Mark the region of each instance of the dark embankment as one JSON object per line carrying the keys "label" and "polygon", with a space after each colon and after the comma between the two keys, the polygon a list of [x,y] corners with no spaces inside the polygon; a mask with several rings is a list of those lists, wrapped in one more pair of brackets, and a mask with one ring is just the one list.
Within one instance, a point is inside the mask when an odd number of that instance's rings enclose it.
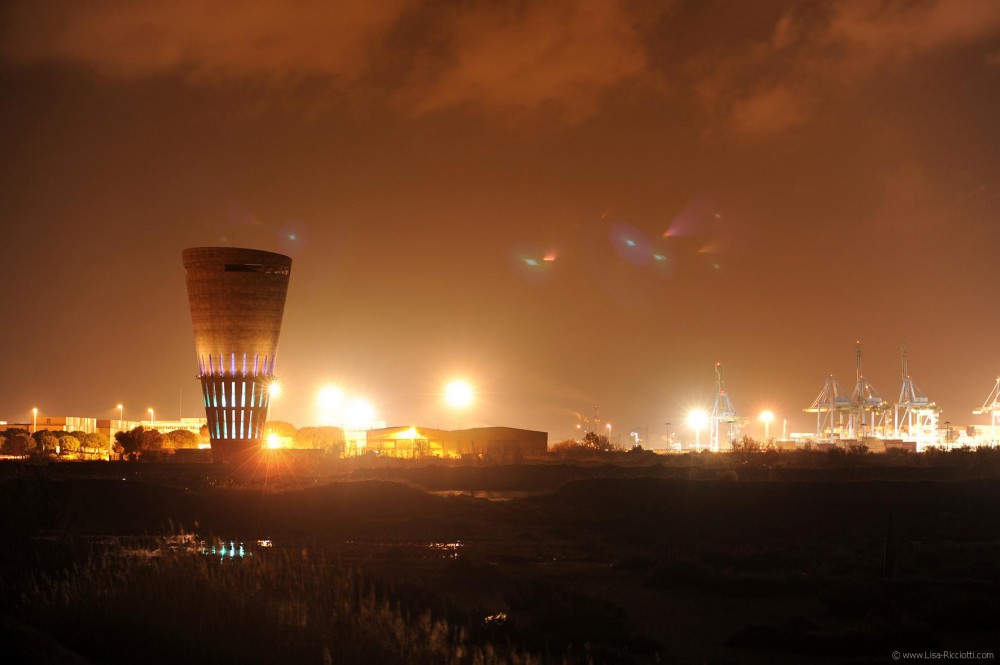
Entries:
{"label": "dark embankment", "polygon": [[[217,603],[225,594],[182,583],[188,572],[256,594],[255,569],[274,583],[274,598],[254,595],[247,616],[287,617],[287,611],[324,613],[331,634],[348,635],[357,628],[339,622],[345,607],[377,612],[383,601],[399,606],[389,618],[400,636],[423,635],[425,613],[442,622],[457,641],[444,640],[442,650],[490,645],[551,662],[776,662],[882,661],[894,650],[989,648],[1000,633],[1000,483],[989,479],[940,480],[972,472],[962,467],[773,468],[762,465],[720,466],[513,465],[493,468],[430,466],[369,469],[374,481],[352,469],[333,480],[303,476],[267,485],[219,475],[225,470],[117,464],[118,477],[80,477],[77,470],[25,467],[0,479],[0,513],[6,542],[0,558],[4,613],[31,618],[30,626],[93,659],[124,663],[137,654],[115,651],[123,645],[86,627],[119,621],[100,601],[102,575],[125,575],[137,589],[155,590],[176,612],[173,629],[201,630],[184,608]],[[198,557],[152,566],[109,563],[86,567],[95,537],[164,534],[179,530],[237,540],[274,538],[275,548],[259,565],[217,570]],[[360,570],[356,589],[373,583],[382,595],[358,605],[355,590],[336,601],[280,587],[286,578],[305,585],[320,560],[340,570]],[[420,487],[480,490],[480,483],[494,489],[553,488],[528,498],[499,502],[431,495]],[[220,659],[253,658],[254,649],[198,632],[205,644],[169,652],[179,657],[205,647]],[[115,589],[115,610],[141,621],[159,622],[126,587]],[[326,639],[325,628],[308,637],[350,661],[359,654]],[[82,618],[58,604],[64,585],[87,616]],[[293,648],[303,662],[324,662],[323,651]],[[217,617],[230,636],[247,629],[238,619]],[[172,626],[135,626],[169,642]],[[339,583],[350,580],[322,565],[315,572]],[[175,599],[163,585],[168,578],[186,591]],[[48,580],[40,588],[25,584],[28,574]],[[281,557],[309,551],[308,563]],[[285,626],[282,639],[298,644]]]}

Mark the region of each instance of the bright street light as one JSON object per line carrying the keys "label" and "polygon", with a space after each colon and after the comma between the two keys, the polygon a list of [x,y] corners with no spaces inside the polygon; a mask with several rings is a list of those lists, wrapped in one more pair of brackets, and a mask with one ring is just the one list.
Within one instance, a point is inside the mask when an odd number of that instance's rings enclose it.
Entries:
{"label": "bright street light", "polygon": [[[123,411],[124,407],[122,403],[120,403],[115,406],[119,411],[119,423],[117,431],[123,431]],[[113,449],[114,433],[109,438],[108,460],[111,461],[113,456]]]}
{"label": "bright street light", "polygon": [[461,412],[470,406],[474,400],[475,396],[475,392],[473,387],[468,381],[461,379],[454,379],[445,386],[443,395],[445,403],[457,412],[458,416],[458,429],[461,429]]}
{"label": "bright street light", "polygon": [[694,409],[688,412],[687,422],[690,427],[695,430],[696,438],[696,448],[700,448],[700,431],[708,424],[708,415],[703,409]]}
{"label": "bright street light", "polygon": [[769,427],[770,423],[775,419],[774,414],[769,410],[763,410],[759,415],[759,419],[764,425],[764,442],[766,443],[769,439]]}
{"label": "bright street light", "polygon": [[147,410],[150,416],[150,426],[151,430],[154,426],[155,418],[155,413],[153,408],[148,408]]}
{"label": "bright street light", "polygon": [[267,448],[272,449],[277,449],[281,447],[281,438],[278,434],[271,432],[266,437]]}
{"label": "bright street light", "polygon": [[33,418],[33,429],[32,434],[36,433],[37,431],[37,420],[38,408],[32,408]]}
{"label": "bright street light", "polygon": [[270,398],[274,398],[280,396],[282,391],[282,387],[280,383],[277,379],[273,379],[268,385],[268,391]]}
{"label": "bright street light", "polygon": [[474,398],[474,389],[470,383],[461,379],[451,380],[445,387],[444,392],[444,399],[447,404],[453,408],[458,409],[463,409],[471,405]]}
{"label": "bright street light", "polygon": [[320,420],[324,425],[337,424],[342,424],[341,414],[344,400],[344,392],[339,387],[331,385],[326,385],[321,388],[317,395],[317,405],[319,410]]}
{"label": "bright street light", "polygon": [[346,406],[344,410],[344,420],[343,424],[346,429],[351,429],[358,430],[371,428],[374,422],[375,416],[375,408],[368,400],[361,398],[353,398]]}

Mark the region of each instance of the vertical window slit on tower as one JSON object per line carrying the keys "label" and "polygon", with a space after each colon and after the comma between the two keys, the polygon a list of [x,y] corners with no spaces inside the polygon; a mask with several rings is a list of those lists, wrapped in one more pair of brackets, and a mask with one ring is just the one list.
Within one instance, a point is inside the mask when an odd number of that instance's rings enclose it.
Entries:
{"label": "vertical window slit on tower", "polygon": [[235,363],[235,353],[231,353],[231,366],[230,364],[231,370],[230,374],[234,375],[236,374]]}
{"label": "vertical window slit on tower", "polygon": [[242,373],[244,375],[246,375],[247,371],[247,354],[245,353],[243,354]]}
{"label": "vertical window slit on tower", "polygon": [[256,376],[258,372],[258,366],[259,354],[255,354],[254,358],[254,362],[253,369],[254,376]]}
{"label": "vertical window slit on tower", "polygon": [[246,381],[244,380],[241,384],[241,399],[240,404],[241,408],[246,407]]}

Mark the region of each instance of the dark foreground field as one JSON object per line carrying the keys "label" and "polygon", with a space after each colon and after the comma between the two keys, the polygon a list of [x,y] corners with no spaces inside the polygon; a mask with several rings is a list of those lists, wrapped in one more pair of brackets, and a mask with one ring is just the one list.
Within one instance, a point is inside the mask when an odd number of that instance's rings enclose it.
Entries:
{"label": "dark foreground field", "polygon": [[213,465],[92,464],[0,464],[0,595],[5,662],[221,663],[504,662],[891,662],[892,651],[998,652],[1000,630],[1000,487],[995,453],[892,465],[884,459],[824,466],[813,458],[760,460],[720,456],[711,461],[528,464],[500,467],[425,465],[302,467],[286,460],[246,472]]}

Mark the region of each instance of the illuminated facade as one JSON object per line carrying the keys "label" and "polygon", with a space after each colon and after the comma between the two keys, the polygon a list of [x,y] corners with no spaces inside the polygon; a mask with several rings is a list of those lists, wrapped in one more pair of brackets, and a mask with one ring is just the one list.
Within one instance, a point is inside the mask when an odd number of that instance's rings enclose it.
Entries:
{"label": "illuminated facade", "polygon": [[237,453],[252,451],[260,446],[269,405],[269,388],[274,379],[275,357],[292,261],[288,256],[259,250],[221,247],[199,247],[184,250],[182,254],[194,333],[198,367],[212,448],[219,459],[226,459]]}
{"label": "illuminated facade", "polygon": [[527,457],[543,457],[547,451],[548,434],[544,432],[505,427],[484,427],[453,431],[411,426],[367,430],[365,451],[391,457],[414,458],[426,457],[457,458],[467,457],[500,461],[515,461]]}

